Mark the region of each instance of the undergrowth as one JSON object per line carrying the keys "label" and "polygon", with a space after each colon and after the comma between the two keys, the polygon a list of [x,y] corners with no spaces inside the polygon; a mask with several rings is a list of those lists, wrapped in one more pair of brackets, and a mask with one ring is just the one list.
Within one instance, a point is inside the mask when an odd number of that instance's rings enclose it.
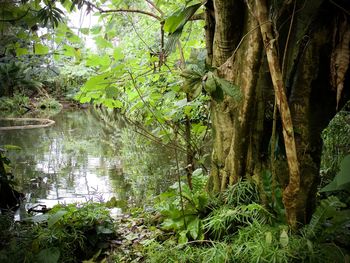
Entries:
{"label": "undergrowth", "polygon": [[[144,262],[161,262],[165,259],[169,262],[278,262],[284,263],[291,262],[348,262],[349,258],[350,236],[350,215],[347,204],[343,203],[335,196],[331,196],[321,201],[314,214],[310,223],[297,232],[292,232],[279,216],[279,211],[272,211],[271,207],[280,208],[275,205],[267,208],[261,204],[258,188],[252,181],[244,180],[230,187],[223,193],[213,196],[200,188],[189,189],[186,185],[182,185],[182,192],[174,185],[171,190],[161,195],[158,210],[161,215],[161,221],[160,228],[166,233],[171,231],[172,235],[164,240],[164,234],[143,243]],[[203,175],[198,172],[192,179],[196,183],[202,179],[202,187],[204,187]]]}

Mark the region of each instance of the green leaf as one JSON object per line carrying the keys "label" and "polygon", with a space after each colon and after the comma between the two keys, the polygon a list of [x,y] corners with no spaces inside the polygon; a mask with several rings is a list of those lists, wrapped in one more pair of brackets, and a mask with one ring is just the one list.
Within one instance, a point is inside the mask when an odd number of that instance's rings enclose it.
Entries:
{"label": "green leaf", "polygon": [[93,26],[90,30],[91,33],[94,34],[99,34],[101,32],[102,28],[101,26]]}
{"label": "green leaf", "polygon": [[96,233],[99,234],[110,234],[114,233],[113,229],[103,226],[97,226],[96,229]]}
{"label": "green leaf", "polygon": [[174,219],[168,218],[166,218],[161,225],[161,227],[165,230],[171,230],[178,229],[178,222],[173,220]]}
{"label": "green leaf", "polygon": [[286,230],[284,229],[283,229],[280,235],[280,240],[279,238],[280,244],[283,246],[281,247],[285,247],[288,246],[289,240],[288,234]]}
{"label": "green leaf", "polygon": [[85,84],[83,87],[84,91],[102,90],[106,88],[109,85],[108,80],[109,75],[107,74],[103,74],[95,76],[94,76],[89,79]]}
{"label": "green leaf", "polygon": [[164,27],[164,31],[166,32],[173,33],[178,30],[181,30],[183,27],[198,9],[202,4],[203,3],[198,3],[178,10],[176,11],[171,15],[167,18],[165,20]]}
{"label": "green leaf", "polygon": [[82,103],[88,103],[92,100],[91,99],[90,97],[83,97],[79,100],[81,104]]}
{"label": "green leaf", "polygon": [[112,43],[100,36],[98,36],[94,38],[96,44],[98,48],[104,49],[105,48],[113,48],[113,47]]}
{"label": "green leaf", "polygon": [[41,263],[54,263],[58,262],[60,256],[60,252],[59,248],[55,247],[50,247],[40,251],[40,252],[36,257],[36,262]]}
{"label": "green leaf", "polygon": [[230,96],[237,99],[241,99],[241,93],[240,88],[236,85],[235,85],[224,79],[220,78],[216,76],[215,77],[216,83],[220,86],[225,93]]}
{"label": "green leaf", "polygon": [[269,232],[266,232],[265,235],[265,240],[267,244],[271,245],[272,243],[272,234],[269,230]]}
{"label": "green leaf", "polygon": [[176,101],[174,104],[179,108],[181,108],[187,105],[187,100],[185,97],[184,99]]}
{"label": "green leaf", "polygon": [[123,102],[119,100],[114,100],[114,107],[117,108],[122,108],[123,106]]}
{"label": "green leaf", "polygon": [[68,211],[60,210],[58,211],[54,214],[49,217],[48,222],[48,227],[51,227],[57,223],[67,212]]}
{"label": "green leaf", "polygon": [[66,34],[68,35],[68,39],[71,43],[75,43],[80,44],[82,42],[80,38],[75,34],[71,33],[68,33],[70,34]]}
{"label": "green leaf", "polygon": [[49,48],[48,47],[43,45],[39,43],[36,43],[34,46],[35,54],[38,55],[45,55],[49,52]]}
{"label": "green leaf", "polygon": [[187,230],[184,230],[180,232],[179,235],[178,243],[180,244],[184,244],[188,242],[187,234]]}
{"label": "green leaf", "polygon": [[120,47],[116,48],[115,48],[113,52],[113,57],[116,61],[124,59],[124,55],[122,51],[122,48],[118,48]]}
{"label": "green leaf", "polygon": [[23,219],[25,221],[27,221],[37,223],[41,223],[47,221],[49,216],[46,214],[38,214],[40,215],[36,215],[32,217],[28,217]]}
{"label": "green leaf", "polygon": [[350,155],[347,155],[342,161],[340,166],[340,170],[338,174],[336,176],[337,185],[339,186],[350,183]]}
{"label": "green leaf", "polygon": [[217,87],[216,79],[215,78],[213,73],[212,72],[208,72],[206,75],[205,87],[204,85],[204,87],[207,92],[211,95],[216,91]]}
{"label": "green leaf", "polygon": [[340,167],[340,171],[338,173],[331,182],[321,189],[320,192],[326,192],[343,190],[350,191],[349,187],[350,185],[350,175],[349,177],[350,171],[350,155],[346,155],[348,156],[345,156],[341,163]]}
{"label": "green leaf", "polygon": [[194,172],[193,170],[192,176],[195,176],[193,177],[198,176],[204,175],[203,174],[203,169],[201,168],[197,168]]}
{"label": "green leaf", "polygon": [[67,45],[64,45],[63,48],[65,57],[66,56],[74,57],[75,55],[75,48],[71,46]]}
{"label": "green leaf", "polygon": [[19,47],[15,49],[16,53],[16,55],[17,57],[28,54],[28,50],[25,48],[21,48]]}
{"label": "green leaf", "polygon": [[86,66],[106,67],[107,67],[111,64],[111,60],[109,56],[107,54],[103,56],[95,55],[93,55],[89,56],[86,62]]}
{"label": "green leaf", "polygon": [[108,88],[107,86],[105,90],[106,94],[106,97],[109,98],[113,98],[117,96],[118,94],[118,90],[117,88],[112,86],[108,86]]}
{"label": "green leaf", "polygon": [[80,32],[85,35],[88,35],[89,33],[89,28],[80,28]]}
{"label": "green leaf", "polygon": [[200,228],[199,227],[200,222],[199,218],[196,217],[194,220],[190,221],[187,227],[187,229],[194,240],[196,240],[199,235]]}
{"label": "green leaf", "polygon": [[223,91],[221,87],[216,87],[216,89],[211,95],[215,101],[216,100],[218,102],[219,102],[223,101],[224,97],[224,95]]}

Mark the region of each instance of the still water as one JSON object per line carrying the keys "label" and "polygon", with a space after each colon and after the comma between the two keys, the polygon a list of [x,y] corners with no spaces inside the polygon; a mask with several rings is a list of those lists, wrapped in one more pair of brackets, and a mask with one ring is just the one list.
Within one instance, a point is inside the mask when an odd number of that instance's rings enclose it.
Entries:
{"label": "still water", "polygon": [[21,150],[9,150],[6,154],[11,161],[12,171],[18,184],[17,189],[26,194],[27,204],[44,204],[50,207],[58,203],[68,203],[92,200],[97,201],[107,201],[114,196],[119,202],[121,207],[133,205],[142,205],[144,200],[162,191],[175,180],[172,170],[174,166],[173,159],[166,149],[159,148],[155,145],[148,144],[128,127],[122,119],[117,116],[111,120],[110,114],[107,119],[101,114],[92,109],[85,110],[63,111],[51,118],[56,122],[53,126],[45,128],[4,131],[0,131],[0,145],[14,145],[19,146]]}

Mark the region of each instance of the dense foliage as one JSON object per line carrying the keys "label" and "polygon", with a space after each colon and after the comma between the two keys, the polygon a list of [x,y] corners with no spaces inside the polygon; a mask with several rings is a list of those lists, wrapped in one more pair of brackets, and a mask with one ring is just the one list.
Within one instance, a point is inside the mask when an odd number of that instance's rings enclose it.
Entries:
{"label": "dense foliage", "polygon": [[[0,110],[16,116],[40,109],[61,109],[61,104],[74,99],[76,104],[93,105],[100,110],[93,111],[93,121],[106,124],[99,137],[100,145],[119,145],[124,167],[131,172],[123,177],[129,187],[139,198],[128,201],[140,207],[133,215],[112,219],[109,209],[121,203],[114,199],[102,204],[91,203],[54,206],[48,213],[30,216],[21,223],[14,222],[11,208],[19,206],[20,193],[14,190],[15,184],[9,174],[9,160],[1,153],[0,192],[8,185],[12,193],[18,193],[13,206],[6,206],[0,217],[0,262],[76,262],[81,261],[156,262],[231,262],[348,262],[350,253],[349,175],[350,171],[350,133],[349,104],[340,110],[322,133],[323,147],[321,170],[322,182],[313,184],[315,207],[311,204],[301,221],[287,219],[286,195],[290,146],[277,136],[294,134],[304,148],[297,153],[303,163],[314,161],[308,154],[318,152],[303,141],[306,137],[313,140],[311,132],[302,124],[289,131],[276,113],[281,101],[276,102],[267,82],[257,95],[251,89],[248,93],[230,80],[240,78],[226,76],[232,67],[231,63],[209,63],[212,50],[205,44],[203,10],[213,10],[212,1],[105,1],[57,0],[1,1],[0,9]],[[237,53],[240,47],[247,48],[243,42],[260,27],[255,27],[246,34],[229,56],[237,61],[250,52]],[[89,147],[89,141],[56,146],[69,148],[72,155]],[[88,27],[80,18],[79,25],[70,26],[69,18],[98,16],[98,20]],[[213,148],[226,150],[214,152],[211,157],[217,162],[209,168],[211,133],[215,139],[223,137]],[[338,53],[342,50],[344,57],[348,48],[335,48],[331,58],[343,65]],[[302,167],[304,173],[313,176],[311,170],[317,170],[317,163]],[[232,163],[224,158],[239,154],[246,146],[246,151]],[[212,30],[210,22],[216,15],[208,13],[205,29]],[[282,2],[274,1],[270,11],[275,15]],[[333,76],[337,83],[342,76],[344,82],[346,70],[341,66],[341,75]],[[167,171],[159,167],[164,160],[172,165]],[[254,63],[265,65],[270,62],[258,57]],[[233,167],[245,173],[233,178]],[[270,138],[263,138],[264,131],[274,129]],[[299,13],[310,11],[312,7],[309,2]],[[281,17],[273,17],[271,24],[277,26]],[[120,127],[126,124],[133,127],[133,133]],[[337,93],[336,106],[345,104]],[[234,127],[244,132],[232,137]],[[154,144],[162,145],[161,158]],[[247,139],[245,131],[258,131]],[[253,76],[266,75],[263,68]],[[296,1],[291,15],[293,21],[297,5]],[[304,113],[300,106],[292,110],[298,113]],[[264,100],[268,106],[262,110],[260,103]],[[208,176],[211,171],[221,182]],[[224,33],[233,32],[233,28],[225,28]],[[343,88],[338,85],[335,92],[341,93]],[[291,198],[298,206],[303,201]],[[307,24],[304,16],[297,21]],[[249,102],[257,113],[250,112]],[[314,0],[316,9],[322,4]],[[239,142],[239,148],[234,148],[235,141]],[[334,38],[343,33],[335,31]],[[293,32],[292,38],[301,33]],[[232,119],[232,127],[226,127]],[[303,187],[316,178],[311,178]],[[288,6],[292,1],[284,1]],[[212,44],[217,44],[215,36]]]}

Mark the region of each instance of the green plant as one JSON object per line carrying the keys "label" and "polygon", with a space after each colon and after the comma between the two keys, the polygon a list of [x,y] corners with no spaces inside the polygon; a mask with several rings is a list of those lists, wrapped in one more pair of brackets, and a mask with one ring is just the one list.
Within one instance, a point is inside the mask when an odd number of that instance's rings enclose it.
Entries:
{"label": "green plant", "polygon": [[34,232],[36,233],[35,238],[32,243],[33,252],[38,259],[46,255],[50,255],[52,262],[71,262],[92,257],[98,249],[108,246],[106,242],[110,236],[114,234],[114,226],[108,210],[102,204],[92,203],[88,202],[80,206],[75,204],[65,205],[56,205],[48,214],[36,216],[30,219],[31,220],[38,223],[35,228]]}
{"label": "green plant", "polygon": [[268,170],[263,170],[260,177],[260,190],[259,192],[261,197],[261,201],[264,205],[275,217],[275,219],[280,221],[284,223],[285,221],[285,211],[284,206],[282,200],[282,189],[275,178],[275,180],[273,180],[271,172]]}
{"label": "green plant", "polygon": [[320,190],[320,192],[330,192],[343,190],[349,192],[350,192],[350,176],[349,178],[350,170],[350,155],[348,155],[344,157],[344,158],[341,162],[340,166],[340,170],[336,175],[332,181]]}
{"label": "green plant", "polygon": [[259,194],[256,186],[253,182],[246,180],[241,180],[229,188],[219,196],[220,201],[209,215],[204,221],[205,223],[205,228],[211,236],[212,236],[216,239],[220,239],[235,232],[241,227],[251,224],[253,222],[257,222],[264,224],[272,221],[272,215],[263,206],[259,204]]}
{"label": "green plant", "polygon": [[15,111],[20,113],[26,111],[27,109],[25,108],[30,106],[29,105],[30,101],[28,97],[24,95],[19,93],[15,93],[12,97],[0,97],[0,110],[8,112],[13,112]]}
{"label": "green plant", "polygon": [[149,243],[145,248],[145,254],[146,258],[145,262],[153,263],[162,262],[165,258],[167,262],[191,262],[195,263],[199,262],[206,263],[215,263],[230,262],[230,256],[232,252],[231,247],[229,244],[222,242],[211,242],[209,241],[199,242],[196,244],[191,244],[177,245],[175,241],[170,239],[161,244],[154,241]]}
{"label": "green plant", "polygon": [[219,239],[232,234],[237,231],[240,227],[251,224],[253,222],[258,222],[264,224],[271,221],[271,215],[262,205],[255,203],[251,203],[246,205],[240,205],[233,207],[226,205],[220,207],[216,209],[204,220],[205,224],[204,227],[215,239]]}
{"label": "green plant", "polygon": [[[323,242],[329,242],[331,241],[339,243],[343,243],[345,240],[345,246],[350,246],[350,231],[349,227],[350,221],[350,210],[344,208],[348,207],[343,203],[335,196],[330,196],[326,199],[321,200],[320,204],[315,211],[309,224],[304,227],[303,232],[306,238],[322,243]],[[338,237],[340,240],[337,241]]]}
{"label": "green plant", "polygon": [[204,239],[203,225],[202,220],[208,212],[209,196],[205,190],[205,186],[208,178],[203,174],[201,168],[193,172],[192,179],[193,187],[192,191],[187,184],[181,183],[181,192],[179,186],[177,183],[172,186],[169,191],[162,193],[159,197],[158,203],[156,203],[156,209],[164,218],[162,225],[162,229],[175,231],[178,237],[178,243],[186,243],[189,239],[198,240]]}
{"label": "green plant", "polygon": [[42,109],[50,109],[59,110],[63,107],[62,106],[56,99],[48,97],[49,98],[41,98],[36,104],[37,106],[35,107]]}
{"label": "green plant", "polygon": [[336,114],[327,127],[322,133],[323,147],[321,163],[321,170],[323,177],[324,185],[330,181],[333,177],[339,170],[341,162],[346,155],[350,153],[350,136],[348,136],[350,132],[350,114],[348,110],[347,110],[350,104],[350,102],[348,102],[341,111]]}
{"label": "green plant", "polygon": [[39,82],[28,78],[26,73],[26,69],[23,64],[14,62],[10,62],[8,63],[0,63],[0,85],[1,89],[0,92],[0,96],[12,96],[16,92],[24,92],[28,89],[40,88],[43,85]]}

